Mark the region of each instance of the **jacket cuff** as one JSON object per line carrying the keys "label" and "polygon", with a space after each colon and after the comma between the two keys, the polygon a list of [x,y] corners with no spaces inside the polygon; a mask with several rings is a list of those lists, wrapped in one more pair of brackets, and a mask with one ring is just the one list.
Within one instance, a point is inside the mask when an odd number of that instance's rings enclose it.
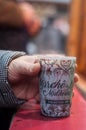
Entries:
{"label": "jacket cuff", "polygon": [[11,60],[15,58],[26,54],[24,52],[12,51],[5,51],[1,50],[3,51],[0,50],[0,107],[17,107],[25,102],[25,100],[16,98],[13,92],[9,83],[8,82],[7,77],[8,65]]}

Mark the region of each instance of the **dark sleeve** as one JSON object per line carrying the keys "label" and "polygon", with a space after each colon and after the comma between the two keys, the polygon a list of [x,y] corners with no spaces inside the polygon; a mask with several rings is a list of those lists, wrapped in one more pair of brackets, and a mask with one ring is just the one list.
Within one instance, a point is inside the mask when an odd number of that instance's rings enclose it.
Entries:
{"label": "dark sleeve", "polygon": [[11,51],[5,51],[1,50],[3,51],[0,50],[0,107],[16,107],[24,103],[26,101],[21,99],[16,98],[11,88],[9,82],[8,84],[7,75],[8,64],[13,58],[18,57],[26,54],[24,52],[20,52],[14,51],[15,52]]}

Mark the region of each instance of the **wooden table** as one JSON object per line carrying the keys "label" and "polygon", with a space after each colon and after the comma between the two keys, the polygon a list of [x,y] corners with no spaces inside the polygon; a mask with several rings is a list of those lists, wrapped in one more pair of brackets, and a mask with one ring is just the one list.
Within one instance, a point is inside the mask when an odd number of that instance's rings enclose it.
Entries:
{"label": "wooden table", "polygon": [[26,110],[22,109],[22,110],[20,109],[16,114],[14,117],[13,121],[11,125],[10,130],[86,130],[86,102],[85,100],[80,93],[77,88],[74,88],[74,95],[72,100],[71,115],[69,117],[63,118],[59,118],[55,119],[49,118],[42,116],[40,112],[40,108],[37,106],[33,109],[32,110],[30,109],[28,110],[27,108]]}

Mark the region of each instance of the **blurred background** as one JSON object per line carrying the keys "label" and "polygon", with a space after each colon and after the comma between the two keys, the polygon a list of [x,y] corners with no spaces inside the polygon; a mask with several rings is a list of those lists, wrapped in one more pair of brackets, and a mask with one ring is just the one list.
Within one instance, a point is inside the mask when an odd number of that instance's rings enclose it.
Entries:
{"label": "blurred background", "polygon": [[42,22],[42,27],[40,33],[34,38],[30,40],[29,41],[26,47],[27,52],[31,54],[38,53],[64,53],[62,54],[66,53],[66,48],[65,48],[68,35],[69,35],[69,28],[70,30],[69,21],[69,12],[70,0],[29,0],[34,7]]}
{"label": "blurred background", "polygon": [[82,87],[86,93],[85,87],[86,81],[85,82],[86,76],[86,58],[85,60],[86,54],[86,36],[85,38],[86,32],[86,15],[85,17],[86,9],[86,1],[78,0],[29,0],[29,2],[31,2],[36,9],[38,14],[42,20],[42,28],[39,34],[33,39],[31,39],[29,44],[27,44],[27,50],[30,54],[37,53],[44,53],[51,52],[49,53],[57,52],[55,53],[65,54],[69,56],[76,56],[77,58],[77,65],[78,65],[77,69],[77,73],[79,73],[80,77],[78,86]]}
{"label": "blurred background", "polygon": [[[86,0],[35,0],[5,0],[6,4],[3,4],[3,0],[0,0],[1,4],[0,13],[0,49],[7,49],[22,51],[26,51],[26,53],[31,55],[34,54],[38,54],[53,53],[62,54],[70,56],[76,56],[77,60],[77,65],[78,65],[77,69],[77,73],[79,73],[80,77],[79,82],[79,86],[85,86],[86,82],[86,58],[85,60],[86,54],[86,42],[85,44],[86,38],[85,36],[86,32],[86,15],[85,17],[86,10],[85,5],[86,7]],[[29,10],[30,7],[21,4],[21,3],[25,3],[23,2],[30,3],[34,7],[36,12],[40,19],[41,19],[42,23],[40,30],[36,35],[31,36],[36,28],[40,24],[36,22],[36,25],[34,28],[33,24],[34,22],[31,22],[32,26],[28,26],[29,20],[32,17],[33,20],[33,12],[31,16],[31,10]],[[21,6],[21,10],[19,10],[19,3]],[[9,3],[11,4],[10,9],[9,7]],[[24,21],[25,25],[22,27]],[[22,14],[24,16],[22,16],[18,14]],[[38,18],[35,18],[35,22],[37,19]],[[8,24],[6,26],[5,23],[6,23]],[[5,26],[1,26],[4,24]],[[11,16],[15,15],[14,16],[14,17]],[[10,20],[7,19],[11,18],[10,19]],[[21,18],[24,17],[23,19]],[[86,88],[86,87],[82,87],[85,88]]]}

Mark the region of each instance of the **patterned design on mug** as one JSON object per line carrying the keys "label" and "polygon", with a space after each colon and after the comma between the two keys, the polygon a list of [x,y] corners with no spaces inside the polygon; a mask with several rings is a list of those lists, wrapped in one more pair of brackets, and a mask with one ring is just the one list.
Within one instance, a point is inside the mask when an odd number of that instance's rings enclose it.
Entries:
{"label": "patterned design on mug", "polygon": [[42,59],[41,61],[42,71],[41,69],[40,82],[40,88],[41,104],[41,110],[43,114],[44,115],[54,117],[61,117],[68,116],[70,113],[71,100],[72,96],[73,85],[74,69],[74,61],[68,60],[63,60],[59,61],[54,59]]}

